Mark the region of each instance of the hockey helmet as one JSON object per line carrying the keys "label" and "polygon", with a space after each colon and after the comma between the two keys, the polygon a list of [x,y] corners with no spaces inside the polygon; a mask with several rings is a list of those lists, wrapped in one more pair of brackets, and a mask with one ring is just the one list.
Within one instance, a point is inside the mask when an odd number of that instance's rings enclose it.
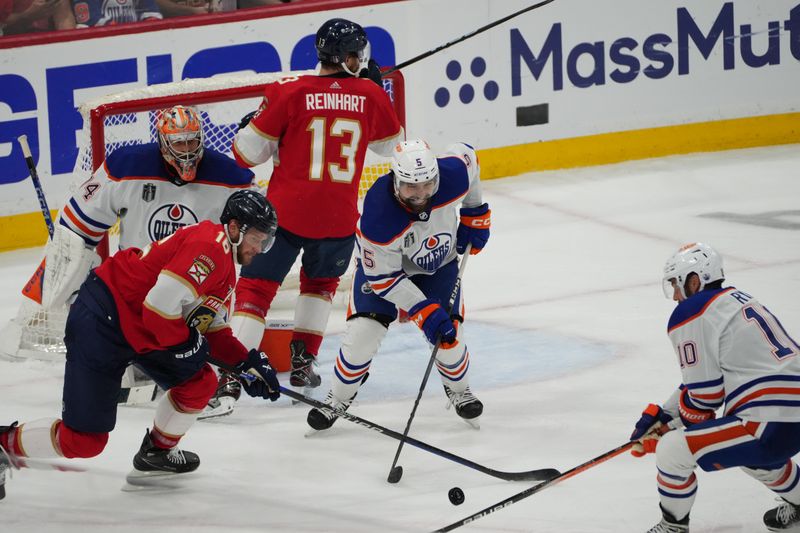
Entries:
{"label": "hockey helmet", "polygon": [[[327,21],[319,28],[316,34],[315,46],[317,50],[317,56],[320,61],[340,65],[348,73],[354,76],[358,76],[362,68],[367,68],[370,57],[370,49],[365,30],[358,24],[342,18],[335,18]],[[351,53],[358,57],[360,65],[355,71],[351,71],[344,62]]]}
{"label": "hockey helmet", "polygon": [[[417,212],[423,210],[432,196],[439,190],[439,169],[437,159],[426,141],[419,139],[399,142],[395,147],[391,164],[393,175],[395,196],[406,206]],[[400,191],[403,184],[416,186],[415,201],[407,195],[407,191]]]}
{"label": "hockey helmet", "polygon": [[715,281],[720,281],[725,279],[722,257],[710,246],[699,242],[684,245],[668,259],[664,267],[663,279],[662,281],[664,293],[668,299],[672,299],[674,291],[671,280],[674,279],[684,299],[686,298],[685,285],[690,274],[694,273],[698,276],[700,283],[699,291],[703,289],[706,285]]}
{"label": "hockey helmet", "polygon": [[228,198],[220,218],[220,222],[226,225],[233,219],[237,220],[240,226],[240,236],[237,242],[231,242],[235,246],[241,244],[248,229],[252,228],[256,230],[267,234],[268,238],[263,242],[262,251],[268,250],[274,242],[277,228],[277,215],[274,208],[264,195],[254,190],[247,189],[235,192]]}
{"label": "hockey helmet", "polygon": [[182,185],[195,179],[198,165],[204,153],[202,122],[196,110],[181,105],[177,105],[162,111],[156,126],[161,153],[167,164],[177,172],[176,185]]}

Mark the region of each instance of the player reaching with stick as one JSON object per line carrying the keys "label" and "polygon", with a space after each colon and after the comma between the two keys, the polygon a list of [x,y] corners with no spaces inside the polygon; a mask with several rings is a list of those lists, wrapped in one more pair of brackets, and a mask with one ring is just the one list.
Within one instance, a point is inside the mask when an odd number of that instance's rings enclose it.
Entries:
{"label": "player reaching with stick", "polygon": [[457,253],[463,253],[470,244],[472,253],[479,253],[489,239],[491,214],[488,204],[483,203],[476,152],[464,143],[454,144],[438,159],[423,139],[398,143],[394,153],[391,173],[379,178],[367,193],[359,226],[357,267],[350,298],[346,333],[335,364],[332,386],[325,401],[335,409],[312,409],[307,416],[308,425],[317,430],[328,429],[336,421],[337,413],[349,407],[367,373],[391,322],[397,318],[398,309],[405,309],[432,345],[440,338],[441,346],[436,356],[436,365],[449,401],[461,418],[474,423],[482,413],[483,405],[471,392],[468,379],[469,355],[460,325],[464,314],[460,291],[450,316],[443,306],[448,300],[458,274]]}
{"label": "player reaching with stick", "polygon": [[[665,295],[678,303],[669,320],[668,333],[681,365],[682,384],[662,406],[650,404],[636,424],[631,440],[639,440],[631,451],[636,457],[656,452],[657,479],[662,519],[647,533],[684,533],[689,531],[689,514],[695,499],[698,483],[694,472],[697,467],[709,472],[737,466],[779,496],[784,503],[765,513],[763,520],[769,531],[800,531],[800,473],[792,457],[800,451],[800,347],[788,334],[776,317],[754,297],[733,287],[722,287],[724,277],[722,259],[714,249],[702,242],[683,246],[666,263],[663,280]],[[667,423],[680,420],[685,429],[665,432]],[[723,417],[716,418],[716,411],[724,405]]]}
{"label": "player reaching with stick", "polygon": [[[295,325],[290,344],[292,369],[290,383],[296,387],[318,387],[321,380],[314,367],[340,277],[346,270],[354,248],[359,182],[368,148],[389,158],[393,146],[402,139],[403,131],[386,93],[374,81],[380,81],[377,65],[369,57],[369,47],[365,31],[356,23],[343,19],[332,19],[322,24],[316,35],[316,48],[321,64],[319,74],[288,78],[268,85],[261,105],[247,125],[238,132],[234,142],[233,152],[238,162],[248,168],[272,158],[275,164],[266,196],[275,206],[280,221],[275,244],[269,252],[255,258],[252,264],[243,268],[237,288],[232,328],[244,345],[252,348],[259,347],[264,331],[265,317],[280,286],[301,250],[300,294],[295,307]],[[358,77],[369,72],[372,80]]]}
{"label": "player reaching with stick", "polygon": [[199,456],[176,447],[217,388],[217,376],[206,360],[210,354],[241,371],[254,373],[261,379],[243,384],[249,395],[277,400],[280,386],[265,354],[247,349],[234,337],[226,322],[228,302],[236,284],[235,262],[245,266],[273,244],[277,222],[274,209],[261,194],[250,190],[235,192],[225,203],[219,224],[208,221],[186,227],[142,249],[128,248],[117,253],[90,274],[69,311],[65,336],[67,350],[61,419],[42,419],[18,425],[0,426],[0,498],[4,495],[5,472],[12,464],[25,465],[15,458],[93,457],[102,452],[116,423],[117,398],[123,373],[133,361],[166,392],[157,406],[152,429],[148,430],[133,463],[130,482],[142,477],[195,471],[199,465]]}

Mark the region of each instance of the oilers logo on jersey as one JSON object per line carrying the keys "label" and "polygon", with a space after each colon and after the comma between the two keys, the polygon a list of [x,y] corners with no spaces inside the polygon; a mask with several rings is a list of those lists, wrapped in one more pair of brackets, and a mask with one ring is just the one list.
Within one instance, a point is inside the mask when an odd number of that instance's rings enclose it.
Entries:
{"label": "oilers logo on jersey", "polygon": [[157,241],[172,234],[182,227],[195,224],[199,221],[197,215],[188,207],[182,204],[165,204],[153,212],[148,223],[148,230],[149,236],[152,241]]}
{"label": "oilers logo on jersey", "polygon": [[420,268],[426,271],[431,272],[435,271],[441,266],[443,261],[448,255],[452,248],[452,235],[449,233],[439,233],[430,236],[423,241],[419,249],[410,256],[411,260]]}

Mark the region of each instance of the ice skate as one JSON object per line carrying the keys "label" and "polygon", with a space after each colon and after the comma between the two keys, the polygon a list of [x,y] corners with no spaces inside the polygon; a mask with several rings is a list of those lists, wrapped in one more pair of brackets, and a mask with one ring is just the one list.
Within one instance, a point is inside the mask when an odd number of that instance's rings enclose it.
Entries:
{"label": "ice skate", "polygon": [[645,532],[648,533],[689,533],[689,517],[688,515],[681,520],[677,520],[673,515],[662,508],[662,518],[660,522]]}
{"label": "ice skate", "polygon": [[764,514],[763,520],[765,525],[769,531],[781,532],[786,531],[800,531],[800,505],[795,505],[784,500],[780,499],[782,504],[775,508],[768,511]]}
{"label": "ice skate", "polygon": [[170,488],[174,486],[169,482],[185,474],[195,471],[200,465],[199,456],[193,452],[183,451],[175,447],[168,449],[164,449],[154,446],[149,431],[147,431],[140,448],[133,460],[133,469],[126,478],[128,484],[122,490],[138,490],[144,487],[153,487]]}
{"label": "ice skate", "polygon": [[230,415],[233,412],[236,401],[240,398],[241,392],[241,385],[237,379],[231,374],[224,371],[220,371],[218,386],[214,396],[210,399],[206,407],[197,419],[202,420]]}
{"label": "ice skate", "polygon": [[[296,392],[307,396],[311,395],[314,389],[320,386],[322,380],[316,370],[317,363],[314,355],[307,352],[305,347],[305,343],[301,340],[293,340],[290,344],[292,370],[290,376],[290,384]],[[296,400],[291,400],[293,405],[300,403]]]}
{"label": "ice skate", "polygon": [[333,407],[333,409],[325,408],[312,408],[307,415],[307,423],[316,431],[308,431],[307,436],[312,435],[317,432],[329,429],[335,422],[338,418],[339,414],[347,410],[352,403],[355,396],[346,401],[337,401],[330,390],[326,395],[325,403]]}
{"label": "ice skate", "polygon": [[474,428],[479,429],[480,425],[478,419],[483,411],[483,404],[472,393],[468,386],[463,392],[457,392],[444,385],[445,392],[448,398],[448,403],[446,407],[448,410],[451,406],[455,407],[457,415]]}

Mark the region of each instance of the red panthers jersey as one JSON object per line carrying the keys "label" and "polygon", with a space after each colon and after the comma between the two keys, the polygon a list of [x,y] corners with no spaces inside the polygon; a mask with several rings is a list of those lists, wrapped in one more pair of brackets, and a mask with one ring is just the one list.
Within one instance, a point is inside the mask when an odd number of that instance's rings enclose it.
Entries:
{"label": "red panthers jersey", "polygon": [[266,195],[276,208],[279,225],[290,232],[308,238],[338,238],[353,235],[358,217],[358,188],[368,147],[377,153],[389,157],[394,146],[402,139],[403,131],[386,93],[372,81],[344,74],[328,76],[305,75],[286,78],[266,86],[264,100],[248,126],[236,134],[233,151],[237,161],[248,168],[274,158],[274,168]]}
{"label": "red panthers jersey", "polygon": [[198,224],[181,228],[173,234],[142,249],[130,248],[120,251],[102,264],[95,272],[105,282],[112,294],[118,311],[122,333],[133,349],[138,353],[160,350],[183,343],[190,337],[188,327],[195,327],[208,339],[212,353],[217,357],[233,364],[246,358],[247,350],[233,336],[227,324],[227,306],[236,282],[236,274],[232,249],[221,224],[205,221]]}

